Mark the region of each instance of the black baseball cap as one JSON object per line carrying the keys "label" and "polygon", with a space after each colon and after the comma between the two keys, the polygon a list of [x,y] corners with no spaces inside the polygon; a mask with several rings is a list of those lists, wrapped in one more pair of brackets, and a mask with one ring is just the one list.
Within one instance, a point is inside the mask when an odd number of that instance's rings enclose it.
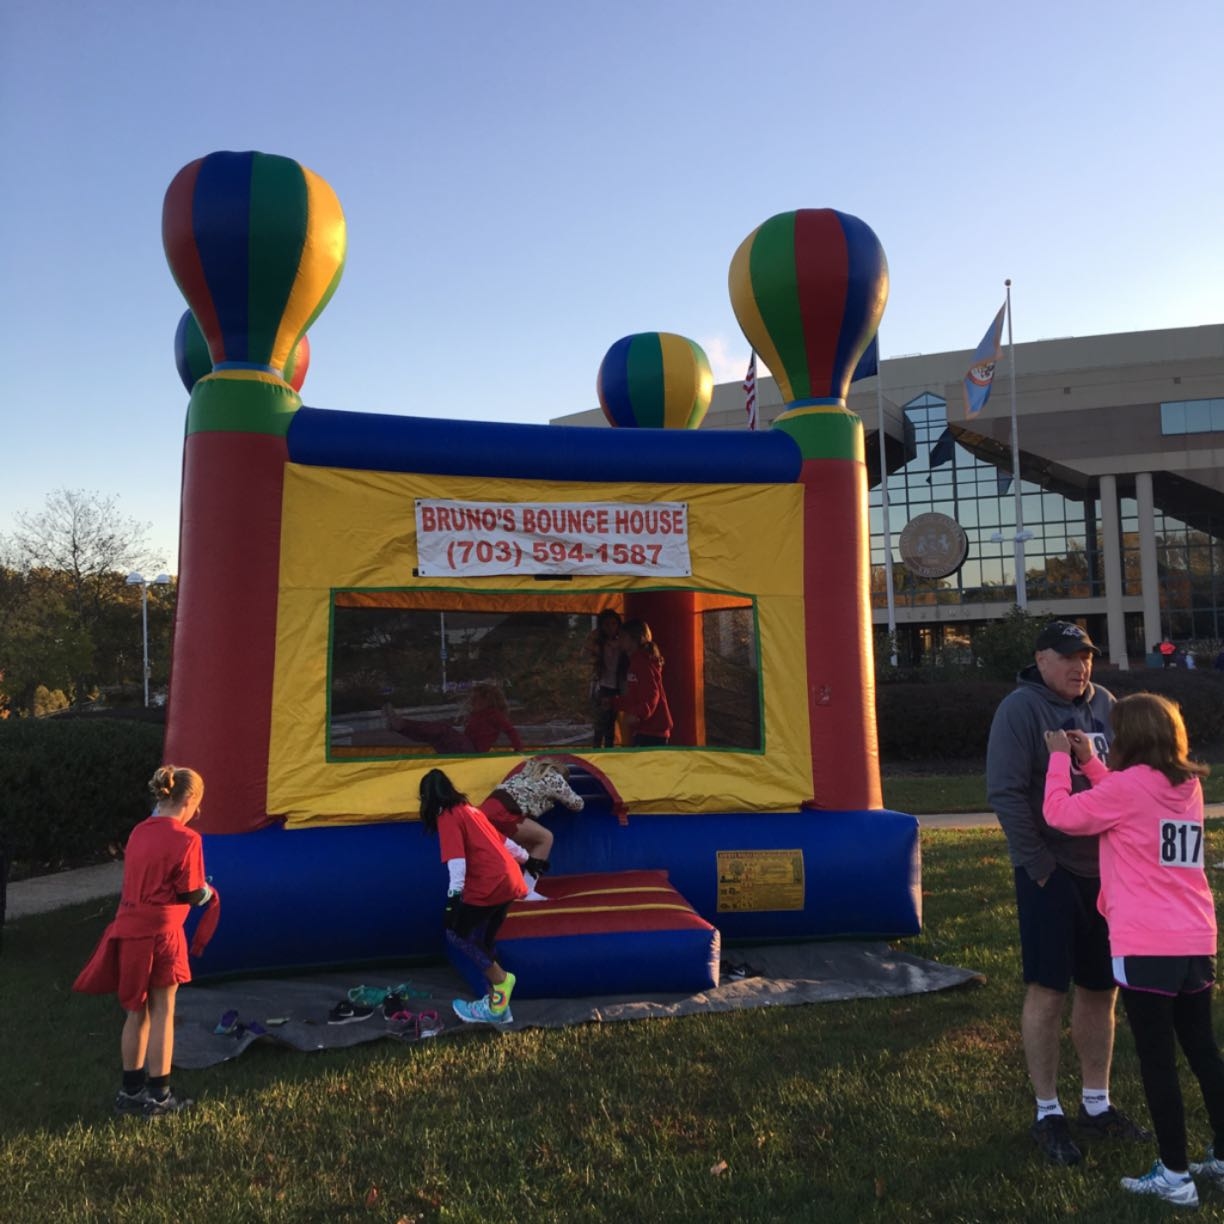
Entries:
{"label": "black baseball cap", "polygon": [[1053,649],[1064,656],[1088,651],[1097,656],[1101,655],[1101,651],[1091,640],[1088,634],[1080,626],[1068,621],[1057,620],[1049,623],[1040,631],[1035,644],[1035,650]]}

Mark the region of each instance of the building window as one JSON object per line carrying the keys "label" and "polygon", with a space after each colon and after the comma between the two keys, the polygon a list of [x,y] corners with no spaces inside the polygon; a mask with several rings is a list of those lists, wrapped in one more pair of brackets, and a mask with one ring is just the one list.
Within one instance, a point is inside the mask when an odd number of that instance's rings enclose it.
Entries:
{"label": "building window", "polygon": [[1180,435],[1213,432],[1224,432],[1224,397],[1194,400],[1161,402],[1161,431],[1163,435]]}
{"label": "building window", "polygon": [[[1015,603],[1015,557],[1016,491],[1010,475],[955,444],[947,460],[932,468],[931,457],[948,424],[946,403],[941,397],[925,392],[903,406],[914,430],[917,455],[905,468],[888,476],[890,542],[893,554],[893,604],[901,609],[944,604]],[[1083,599],[1104,595],[1096,499],[1074,501],[1025,481],[1020,488],[1025,529],[1033,533],[1024,551],[1026,583],[1030,599]],[[969,539],[969,557],[959,572],[941,580],[915,578],[896,556],[900,531],[912,517],[931,510],[947,514],[961,525]],[[878,486],[870,491],[873,608],[887,607],[881,491]]]}

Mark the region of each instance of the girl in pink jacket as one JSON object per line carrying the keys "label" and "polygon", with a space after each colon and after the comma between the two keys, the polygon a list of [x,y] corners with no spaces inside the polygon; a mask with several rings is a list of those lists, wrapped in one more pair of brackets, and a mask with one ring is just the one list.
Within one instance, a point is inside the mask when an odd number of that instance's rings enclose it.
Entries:
{"label": "girl in pink jacket", "polygon": [[[1224,1186],[1224,1159],[1216,1159],[1215,1150],[1224,1151],[1224,1066],[1213,1033],[1211,1006],[1217,931],[1213,898],[1204,870],[1203,796],[1199,780],[1209,768],[1188,759],[1187,735],[1178,705],[1154,694],[1140,693],[1118,700],[1111,713],[1113,732],[1108,768],[1093,755],[1091,743],[1082,732],[1046,731],[1049,759],[1043,813],[1049,826],[1077,835],[1099,835],[1101,882],[1098,907],[1108,923],[1115,975],[1136,1044],[1144,1088],[1161,1156],[1145,1176],[1121,1180],[1122,1188],[1184,1206],[1198,1206],[1193,1172]],[[1202,1163],[1188,1163],[1183,1104],[1176,1071],[1175,1043],[1179,1041],[1202,1092],[1215,1137]],[[1072,756],[1092,788],[1072,795]]]}

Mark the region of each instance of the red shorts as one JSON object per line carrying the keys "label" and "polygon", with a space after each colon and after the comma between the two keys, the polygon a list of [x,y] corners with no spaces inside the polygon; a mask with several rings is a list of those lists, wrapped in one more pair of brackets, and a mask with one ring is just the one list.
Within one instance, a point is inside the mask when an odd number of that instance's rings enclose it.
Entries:
{"label": "red shorts", "polygon": [[140,1011],[146,1004],[149,990],[189,982],[191,978],[186,937],[182,927],[173,931],[146,938],[126,938],[118,941],[118,981],[116,991],[121,1006],[127,1011]]}
{"label": "red shorts", "polygon": [[505,837],[513,838],[521,825],[523,818],[520,814],[511,813],[501,800],[492,794],[481,806],[481,810],[495,829]]}

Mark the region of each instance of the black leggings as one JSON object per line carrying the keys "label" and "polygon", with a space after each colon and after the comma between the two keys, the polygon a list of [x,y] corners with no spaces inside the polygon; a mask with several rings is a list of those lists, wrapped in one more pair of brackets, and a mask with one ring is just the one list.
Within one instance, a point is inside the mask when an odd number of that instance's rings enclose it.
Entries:
{"label": "black leggings", "polygon": [[506,902],[496,906],[475,906],[460,902],[451,923],[446,932],[446,938],[449,945],[483,972],[489,969],[496,960],[495,937],[506,916],[510,903]]}
{"label": "black leggings", "polygon": [[1188,1063],[1199,1084],[1212,1128],[1216,1153],[1224,1153],[1224,1066],[1213,1034],[1211,1008],[1212,988],[1172,996],[1122,987],[1121,994],[1138,1053],[1144,1090],[1157,1138],[1159,1154],[1166,1167],[1183,1172],[1188,1166],[1184,1108],[1177,1073],[1175,1040],[1180,1044]]}

